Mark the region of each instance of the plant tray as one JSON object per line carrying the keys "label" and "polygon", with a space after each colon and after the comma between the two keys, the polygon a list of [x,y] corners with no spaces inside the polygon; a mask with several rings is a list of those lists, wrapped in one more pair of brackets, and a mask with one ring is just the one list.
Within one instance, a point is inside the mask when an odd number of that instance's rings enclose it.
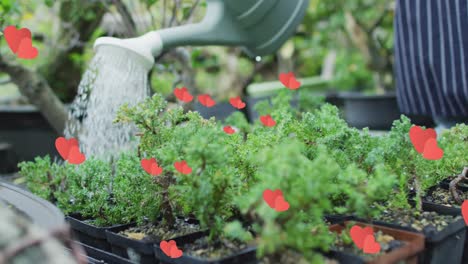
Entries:
{"label": "plant tray", "polygon": [[383,264],[399,263],[402,262],[410,264],[414,264],[418,263],[418,258],[420,254],[424,249],[424,236],[420,234],[379,225],[373,225],[361,222],[342,221],[344,222],[330,226],[330,230],[334,232],[341,233],[346,227],[352,223],[354,223],[362,227],[370,226],[373,227],[374,231],[380,231],[393,237],[398,240],[407,242],[405,245],[390,252],[376,257],[370,261],[366,261],[358,256],[338,251],[332,251],[329,256],[340,261],[340,263],[360,263]]}

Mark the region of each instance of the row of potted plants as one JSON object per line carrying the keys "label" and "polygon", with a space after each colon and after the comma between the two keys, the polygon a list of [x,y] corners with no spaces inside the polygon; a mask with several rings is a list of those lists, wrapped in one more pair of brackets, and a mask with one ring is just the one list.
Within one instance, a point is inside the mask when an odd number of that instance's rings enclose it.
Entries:
{"label": "row of potted plants", "polygon": [[[17,106],[13,107],[3,107],[0,111],[0,137],[11,146],[4,153],[10,157],[2,161],[4,170],[15,173],[17,160],[31,160],[38,155],[42,156],[48,154],[52,156],[57,156],[53,143],[58,135],[47,123],[38,110],[28,106]],[[291,99],[291,105],[302,111],[310,111],[314,109],[325,101],[335,105],[342,109],[344,117],[349,125],[358,128],[365,127],[376,130],[388,130],[391,126],[391,121],[399,116],[395,95],[375,96],[359,96],[355,94],[319,93],[309,90],[302,90]],[[211,108],[205,107],[199,103],[195,103],[194,108],[206,119],[213,117],[219,120],[224,120],[237,110],[230,103],[221,101]],[[259,118],[256,104],[264,100],[271,100],[273,94],[258,97],[248,96],[242,99],[246,105],[243,111],[249,122],[253,122]],[[410,120],[415,124],[433,127],[433,122],[429,119],[421,117],[412,116]]]}
{"label": "row of potted plants", "polygon": [[[318,263],[338,261],[344,263],[416,261],[423,263],[461,263],[466,232],[460,209],[436,205],[443,181],[460,173],[467,164],[468,127],[461,124],[439,136],[438,145],[445,150],[442,160],[425,160],[413,147],[407,134],[412,124],[403,115],[386,136],[372,137],[368,132],[351,128],[341,119],[337,108],[327,104],[311,112],[302,113],[290,106],[291,95],[285,91],[258,108],[261,115],[270,114],[276,124],[270,128],[259,122],[250,125],[241,113],[235,113],[220,124],[213,119],[205,120],[196,112],[183,113],[182,108],[168,109],[163,98],[157,94],[134,108],[123,106],[115,122],[136,124],[140,128],[138,152],[121,154],[111,153],[113,162],[109,163],[90,157],[81,165],[53,162],[47,157],[20,164],[21,174],[27,178],[28,188],[34,193],[53,202],[63,211],[82,242],[96,249],[110,252],[138,263],[258,263]],[[366,254],[349,239],[349,229],[353,224],[373,226],[376,241],[382,247],[378,254]],[[172,259],[161,247],[161,241],[174,240],[183,254]],[[153,163],[149,172],[142,168],[142,160]],[[224,124],[236,129],[233,134],[223,132]],[[447,191],[447,197],[451,202],[454,196]]]}

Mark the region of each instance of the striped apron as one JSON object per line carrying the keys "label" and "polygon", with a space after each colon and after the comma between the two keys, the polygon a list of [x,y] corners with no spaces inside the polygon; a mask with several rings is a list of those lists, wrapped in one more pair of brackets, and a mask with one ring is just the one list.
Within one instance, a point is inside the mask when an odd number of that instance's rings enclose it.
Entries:
{"label": "striped apron", "polygon": [[398,103],[401,111],[406,114],[425,115],[436,117],[457,117],[468,118],[468,0],[397,0],[396,6],[395,27],[395,71]]}

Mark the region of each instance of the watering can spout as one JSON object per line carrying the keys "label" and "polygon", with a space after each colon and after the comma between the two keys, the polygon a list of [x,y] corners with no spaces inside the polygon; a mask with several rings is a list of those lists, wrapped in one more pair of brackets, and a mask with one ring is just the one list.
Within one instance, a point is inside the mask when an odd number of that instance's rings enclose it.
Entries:
{"label": "watering can spout", "polygon": [[154,58],[159,55],[162,51],[163,47],[162,40],[158,32],[153,31],[145,34],[139,37],[134,38],[122,39],[111,37],[101,37],[96,40],[94,44],[94,49],[96,50],[102,46],[110,46],[119,47],[124,49],[135,53],[141,56],[146,68],[151,69],[154,63]]}
{"label": "watering can spout", "polygon": [[150,32],[140,37],[127,39],[104,37],[97,39],[94,46],[96,50],[101,46],[109,45],[121,47],[141,55],[149,70],[154,63],[154,57],[158,56],[163,51],[179,46],[194,45],[198,46],[209,45],[242,46],[251,57],[267,55],[275,51],[293,34],[295,29],[304,16],[310,0],[207,0],[206,15],[200,23],[187,25]]}

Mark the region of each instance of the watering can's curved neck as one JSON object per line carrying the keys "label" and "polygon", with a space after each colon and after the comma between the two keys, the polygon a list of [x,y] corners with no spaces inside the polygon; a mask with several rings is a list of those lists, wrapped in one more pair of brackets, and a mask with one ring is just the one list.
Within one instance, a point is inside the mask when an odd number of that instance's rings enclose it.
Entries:
{"label": "watering can's curved neck", "polygon": [[180,46],[184,46],[195,45],[199,46],[210,45],[225,45],[229,46],[242,45],[246,44],[245,37],[234,23],[235,20],[230,18],[231,14],[227,12],[223,1],[215,0],[211,0],[207,8],[207,14],[201,22],[196,24],[191,24],[149,32],[139,37],[127,39],[120,39],[108,37],[103,37],[96,40],[94,47],[97,48],[104,45],[117,46],[132,51],[144,58],[145,66],[150,69],[154,63],[154,58],[160,55],[162,51],[171,49]]}
{"label": "watering can's curved neck", "polygon": [[160,55],[162,51],[181,46],[195,45],[199,46],[212,45],[235,46],[243,46],[250,56],[269,54],[276,50],[286,41],[302,18],[310,0],[207,0],[206,16],[199,24],[189,24],[173,28],[164,29],[150,32],[140,37],[120,40],[115,38],[99,38],[95,44],[95,48],[106,45],[122,47],[139,55],[144,59],[145,64],[149,69],[154,63],[154,58]]}
{"label": "watering can's curved neck", "polygon": [[245,39],[242,33],[234,23],[235,19],[230,19],[231,14],[227,12],[225,4],[221,1],[211,1],[207,7],[205,18],[200,23],[194,24],[189,24],[177,27],[164,29],[157,31],[162,40],[164,51],[175,47],[193,45],[197,46],[214,45],[234,46],[245,44]]}

